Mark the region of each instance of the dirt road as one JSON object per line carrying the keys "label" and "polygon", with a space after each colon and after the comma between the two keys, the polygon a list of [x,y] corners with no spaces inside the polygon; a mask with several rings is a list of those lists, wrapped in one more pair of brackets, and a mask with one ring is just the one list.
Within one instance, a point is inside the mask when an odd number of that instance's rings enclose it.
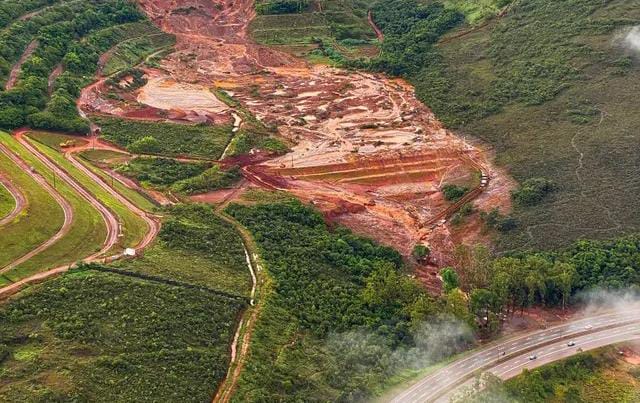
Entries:
{"label": "dirt road", "polygon": [[[432,257],[439,264],[447,264],[454,246],[452,233],[467,231],[464,224],[454,228],[447,224],[432,225],[452,210],[442,195],[441,187],[448,182],[474,188],[479,166],[491,180],[487,187],[473,193],[470,198],[479,210],[489,210],[495,207],[509,209],[513,181],[502,171],[496,168],[488,151],[447,130],[415,96],[413,87],[402,81],[371,73],[347,71],[326,66],[311,65],[290,55],[252,42],[249,37],[249,25],[255,14],[253,0],[200,0],[140,0],[140,6],[161,29],[176,36],[175,52],[161,62],[161,69],[146,69],[150,83],[132,94],[126,94],[132,102],[121,102],[109,98],[107,89],[95,84],[83,90],[78,106],[86,112],[139,117],[138,109],[151,110],[149,120],[161,116],[207,116],[210,122],[219,123],[233,121],[233,110],[202,91],[212,85],[234,99],[266,125],[277,127],[280,135],[293,144],[290,154],[250,167],[248,179],[269,188],[274,184],[317,206],[335,221],[396,248],[408,256],[416,243],[428,243],[433,251]],[[316,167],[339,167],[345,164],[358,164],[358,172],[352,177],[348,172],[322,178],[299,177],[296,171]],[[419,158],[414,169],[400,169],[394,172],[380,172],[379,166],[387,164],[386,160],[402,161]],[[467,239],[481,239],[480,225],[471,225]],[[291,169],[287,175],[277,173],[283,168]]]}
{"label": "dirt road", "polygon": [[86,260],[91,261],[99,257],[104,255],[117,244],[119,235],[119,222],[116,216],[105,206],[88,191],[77,182],[65,171],[39,151],[27,140],[24,137],[24,131],[16,131],[15,136],[19,143],[39,160],[77,193],[97,210],[100,214],[106,225],[107,231],[107,235],[102,247],[99,251],[88,257]]}
{"label": "dirt road", "polygon": [[135,205],[109,185],[104,179],[97,175],[76,159],[75,154],[88,149],[93,149],[89,142],[83,146],[69,150],[64,153],[64,157],[71,162],[74,166],[99,185],[106,191],[114,197],[128,209],[145,221],[147,225],[148,229],[143,238],[136,247],[136,249],[143,249],[152,243],[159,232],[160,228],[160,224],[159,220],[146,212]]}
{"label": "dirt road", "polygon": [[28,203],[27,199],[21,191],[14,184],[10,179],[4,176],[0,172],[0,185],[4,186],[5,188],[14,199],[15,205],[13,209],[4,217],[0,219],[0,227],[1,227],[13,221],[26,207]]}
{"label": "dirt road", "polygon": [[50,194],[61,207],[64,213],[64,218],[63,225],[55,235],[34,249],[4,267],[0,268],[0,275],[25,262],[48,248],[54,244],[68,233],[72,224],[74,215],[73,209],[67,200],[56,190],[39,174],[32,171],[30,166],[23,160],[6,147],[4,144],[0,144],[0,151],[6,155],[19,167],[26,173],[32,177],[42,188]]}
{"label": "dirt road", "polygon": [[[118,221],[112,213],[74,180],[64,171],[39,152],[23,138],[25,131],[16,131],[16,137],[20,143],[45,164],[50,169],[54,170],[58,176],[68,184],[99,211],[107,223],[108,235],[101,250],[82,261],[86,262],[102,261],[106,253],[117,243],[119,228]],[[143,239],[136,247],[137,252],[149,246],[158,234],[160,227],[159,219],[148,214],[134,205],[113,189],[109,185],[74,158],[73,154],[81,149],[74,149],[65,156],[79,169],[129,208],[146,222],[149,228]],[[23,279],[0,289],[0,299],[13,295],[27,285],[34,284],[63,273],[69,270],[70,265],[64,265]],[[58,233],[47,247],[66,234],[72,221],[73,211],[67,201],[58,194],[60,198],[59,203],[65,203],[65,230]],[[44,179],[33,173],[43,187],[53,190]],[[24,164],[23,168],[27,172],[31,172],[28,165]],[[122,256],[116,255],[108,258],[108,260],[113,260]],[[0,151],[4,151],[1,144]],[[85,146],[90,147],[91,142]]]}
{"label": "dirt road", "polygon": [[38,40],[33,40],[27,47],[22,55],[16,64],[12,68],[5,86],[5,90],[11,90],[15,85],[21,71],[22,66],[25,62],[33,53],[36,49],[38,45]]}

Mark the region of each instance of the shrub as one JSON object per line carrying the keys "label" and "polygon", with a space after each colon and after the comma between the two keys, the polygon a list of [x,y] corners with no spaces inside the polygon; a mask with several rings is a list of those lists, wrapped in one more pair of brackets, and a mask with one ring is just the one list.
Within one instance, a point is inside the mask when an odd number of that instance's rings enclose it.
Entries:
{"label": "shrub", "polygon": [[453,184],[447,184],[443,186],[442,190],[444,197],[447,201],[453,202],[458,200],[464,196],[468,191],[467,187],[458,186]]}
{"label": "shrub", "polygon": [[532,178],[525,181],[520,188],[512,192],[512,199],[518,204],[522,206],[529,206],[537,204],[542,201],[545,197],[555,189],[553,182],[544,178]]}

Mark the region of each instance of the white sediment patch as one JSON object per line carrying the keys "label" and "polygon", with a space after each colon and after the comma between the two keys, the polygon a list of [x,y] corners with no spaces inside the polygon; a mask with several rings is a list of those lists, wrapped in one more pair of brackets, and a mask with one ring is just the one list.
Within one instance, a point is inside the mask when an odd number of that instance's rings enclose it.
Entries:
{"label": "white sediment patch", "polygon": [[150,79],[148,83],[143,87],[137,99],[141,103],[160,109],[167,110],[172,110],[193,111],[197,113],[222,113],[230,109],[229,107],[221,101],[207,88],[203,86],[184,83],[179,83],[170,78],[162,77]]}

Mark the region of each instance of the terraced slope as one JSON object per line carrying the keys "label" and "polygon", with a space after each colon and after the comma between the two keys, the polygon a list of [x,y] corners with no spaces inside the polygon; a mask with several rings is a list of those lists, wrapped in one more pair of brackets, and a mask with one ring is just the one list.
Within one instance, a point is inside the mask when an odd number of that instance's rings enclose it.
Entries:
{"label": "terraced slope", "polygon": [[[45,230],[40,233],[41,226],[55,221],[55,212],[50,220],[43,216],[39,218],[37,214],[32,217],[43,221],[37,225],[32,222],[29,226],[21,226],[21,234],[16,237],[10,237],[2,243],[8,247],[15,245],[16,252],[3,256],[2,264],[4,277],[12,281],[16,281],[30,274],[66,264],[73,263],[100,250],[106,238],[107,232],[102,216],[68,184],[55,174],[42,162],[28,151],[16,140],[5,133],[0,133],[0,142],[39,173],[48,184],[55,189],[69,204],[73,212],[73,218],[67,232],[47,248],[26,261],[8,269],[16,259],[30,251],[53,235],[50,231]],[[35,242],[23,242],[26,237],[35,235],[39,241]],[[42,200],[49,200],[50,206],[56,206],[56,201],[46,198]],[[2,234],[10,234],[3,230]],[[44,208],[45,213],[50,209]],[[59,228],[61,223],[54,228]]]}

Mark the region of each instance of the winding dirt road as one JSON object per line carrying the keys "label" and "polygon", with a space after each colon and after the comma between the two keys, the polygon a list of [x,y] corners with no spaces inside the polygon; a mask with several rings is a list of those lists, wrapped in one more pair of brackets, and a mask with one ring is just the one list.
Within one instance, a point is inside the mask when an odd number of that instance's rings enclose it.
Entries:
{"label": "winding dirt road", "polygon": [[[72,208],[68,201],[39,174],[32,171],[30,166],[23,160],[4,145],[0,143],[0,152],[4,153],[9,158],[19,167],[28,174],[46,191],[50,194],[61,207],[64,213],[64,221],[62,226],[55,235],[37,247],[4,267],[0,268],[0,275],[25,262],[48,248],[54,244],[68,233],[71,227],[73,221],[74,213]],[[0,294],[2,293],[2,289],[0,289]]]}
{"label": "winding dirt road", "polygon": [[14,220],[27,206],[28,203],[26,198],[22,192],[18,189],[10,179],[4,176],[0,172],[0,185],[4,186],[5,188],[14,199],[15,205],[11,212],[4,217],[0,219],[0,227],[8,224]]}
{"label": "winding dirt road", "polygon": [[[103,260],[105,254],[118,242],[119,222],[112,212],[79,184],[68,174],[36,149],[24,137],[25,131],[19,131],[14,133],[19,142],[31,153],[63,180],[100,212],[107,225],[108,233],[101,250],[84,259],[83,262],[93,262]],[[65,157],[77,168],[115,197],[128,208],[143,219],[148,224],[148,231],[136,247],[137,251],[146,248],[153,242],[160,229],[160,222],[158,218],[151,215],[136,206],[110,186],[101,178],[93,173],[75,158],[73,154],[82,151],[82,147],[65,153]],[[46,189],[54,192],[52,194],[65,210],[65,225],[58,234],[39,247],[37,252],[31,251],[29,258],[45,249],[65,235],[68,231],[73,219],[73,210],[67,201],[61,196],[41,177],[31,171],[29,166],[0,144],[0,150],[8,154],[21,167],[28,172]],[[40,282],[69,270],[70,265],[64,265],[23,279],[0,289],[0,299],[14,294],[27,285]],[[107,259],[114,260],[123,256],[119,254]],[[19,263],[12,263],[12,268],[26,260],[21,258]]]}
{"label": "winding dirt road", "polygon": [[74,165],[79,170],[99,185],[106,191],[114,197],[128,209],[145,221],[147,225],[148,229],[143,238],[136,246],[136,249],[143,249],[152,243],[159,232],[160,228],[160,223],[158,219],[144,211],[134,204],[108,184],[104,179],[97,175],[76,159],[75,154],[91,148],[90,142],[83,146],[69,150],[64,153],[64,157]]}
{"label": "winding dirt road", "polygon": [[87,260],[91,261],[107,253],[113,247],[117,244],[119,233],[119,222],[117,218],[113,213],[88,191],[71,177],[68,173],[48,158],[33,146],[29,141],[24,138],[24,131],[16,131],[15,136],[18,142],[33,155],[37,158],[49,169],[53,172],[99,212],[105,222],[107,230],[107,235],[102,247],[99,251],[88,257]]}

